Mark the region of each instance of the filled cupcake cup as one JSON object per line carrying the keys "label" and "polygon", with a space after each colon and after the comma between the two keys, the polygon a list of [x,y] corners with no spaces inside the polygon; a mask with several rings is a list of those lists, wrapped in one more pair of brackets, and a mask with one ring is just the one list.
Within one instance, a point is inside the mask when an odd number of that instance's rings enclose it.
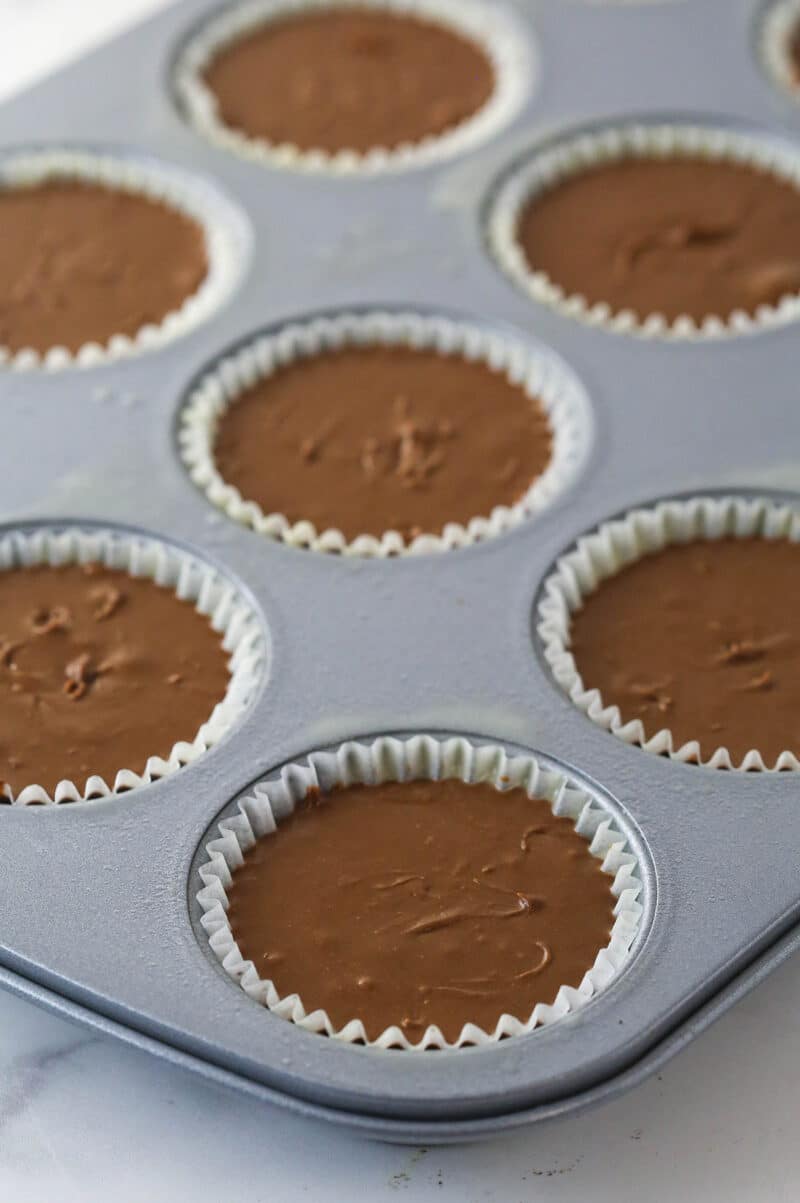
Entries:
{"label": "filled cupcake cup", "polygon": [[800,0],[773,0],[765,12],[759,31],[759,49],[762,62],[768,76],[785,92],[800,101],[800,61],[794,58],[791,52],[792,40],[796,38],[800,47]]}
{"label": "filled cupcake cup", "polygon": [[[174,87],[179,106],[197,133],[225,149],[256,162],[311,172],[330,172],[341,175],[382,173],[420,166],[469,150],[497,133],[514,119],[527,97],[535,67],[534,55],[526,33],[508,11],[483,0],[355,0],[251,0],[230,6],[196,30],[179,52],[173,74]],[[301,149],[289,142],[273,142],[247,134],[223,122],[217,99],[204,78],[205,71],[221,51],[273,22],[326,10],[355,9],[432,21],[475,44],[486,56],[494,74],[494,85],[488,99],[475,113],[446,131],[390,147],[375,146],[366,151]]]}
{"label": "filled cupcake cup", "polygon": [[800,544],[800,514],[793,507],[758,498],[697,496],[686,500],[666,500],[650,508],[636,509],[580,538],[575,548],[562,556],[544,583],[536,611],[537,629],[543,652],[558,685],[590,720],[625,742],[671,760],[719,769],[746,771],[798,771],[800,764],[796,749],[783,749],[776,757],[765,757],[756,746],[737,756],[722,743],[704,754],[699,738],[679,739],[666,724],[648,731],[640,718],[622,714],[618,705],[609,703],[591,680],[584,680],[572,648],[572,618],[602,585],[630,565],[672,546],[732,539],[759,539]]}
{"label": "filled cupcake cup", "polygon": [[800,318],[800,293],[790,291],[774,304],[760,304],[752,313],[739,308],[726,315],[709,313],[701,319],[685,314],[669,319],[658,311],[639,315],[630,308],[616,309],[603,300],[592,303],[579,293],[567,291],[544,271],[535,269],[528,261],[518,236],[520,219],[527,205],[559,184],[594,168],[627,160],[643,159],[668,160],[678,155],[748,167],[767,173],[800,191],[800,155],[780,142],[724,127],[683,124],[630,123],[577,134],[535,152],[501,181],[489,203],[487,222],[487,242],[499,267],[534,301],[594,327],[648,339],[695,341],[729,338],[784,326]]}
{"label": "filled cupcake cup", "polygon": [[247,236],[241,217],[216,190],[170,167],[133,155],[126,157],[84,150],[58,148],[5,153],[0,160],[0,192],[18,192],[49,184],[80,183],[159,203],[196,224],[202,235],[207,267],[201,283],[177,308],[165,314],[158,322],[147,323],[133,333],[119,332],[102,341],[87,341],[75,350],[56,344],[46,349],[0,347],[0,364],[16,370],[42,369],[52,371],[73,367],[91,367],[114,362],[161,346],[184,335],[225,303],[243,274],[247,253]]}
{"label": "filled cupcake cup", "polygon": [[0,538],[0,573],[32,566],[99,565],[140,578],[146,578],[174,593],[176,598],[193,604],[196,611],[207,618],[211,630],[219,636],[228,659],[229,678],[226,691],[191,739],[175,742],[166,758],[158,755],[149,756],[143,769],[134,770],[121,763],[112,781],[95,774],[77,782],[66,777],[50,790],[33,780],[17,791],[5,784],[0,792],[3,801],[15,805],[42,805],[95,800],[130,791],[167,777],[193,762],[221,740],[245,712],[260,683],[266,660],[266,643],[260,618],[231,581],[190,553],[153,538],[113,530],[39,527],[30,530],[12,531]]}
{"label": "filled cupcake cup", "polygon": [[[193,482],[231,519],[267,537],[300,548],[365,557],[381,557],[442,551],[465,547],[506,532],[545,509],[576,480],[586,461],[593,434],[591,407],[581,383],[556,356],[511,336],[463,321],[412,313],[375,311],[368,313],[344,313],[291,324],[256,338],[215,364],[192,388],[180,414],[179,435],[180,454]],[[214,448],[219,426],[228,409],[257,382],[270,378],[287,365],[331,351],[372,346],[426,350],[483,364],[504,377],[542,407],[552,431],[552,449],[549,464],[513,505],[496,505],[489,514],[476,515],[466,523],[448,522],[440,532],[424,532],[409,539],[396,529],[377,534],[364,533],[348,539],[338,528],[319,529],[311,522],[264,510],[222,477],[215,461]]]}
{"label": "filled cupcake cup", "polygon": [[[260,783],[238,803],[238,813],[218,823],[218,835],[206,845],[207,860],[197,870],[203,886],[195,893],[210,948],[226,973],[250,998],[299,1027],[349,1043],[384,1049],[422,1050],[491,1045],[506,1037],[524,1034],[576,1012],[616,979],[628,961],[643,918],[642,887],[637,858],[610,813],[565,775],[539,763],[533,755],[510,756],[499,746],[474,744],[464,738],[436,739],[426,734],[403,739],[382,736],[372,743],[346,742],[333,752],[314,752],[306,761],[285,766],[277,778]],[[469,783],[487,783],[499,791],[521,788],[533,799],[547,800],[554,815],[568,817],[609,880],[614,920],[608,946],[599,949],[578,988],[562,985],[553,1001],[539,1001],[528,1015],[502,1014],[492,1032],[466,1022],[455,1042],[447,1040],[438,1026],[431,1024],[414,1044],[398,1024],[392,1024],[371,1040],[358,1014],[338,1028],[323,1008],[308,1011],[298,994],[280,995],[272,981],[261,977],[252,961],[245,960],[234,936],[228,917],[230,888],[247,852],[261,839],[268,838],[310,792],[328,793],[340,786],[421,780],[439,781],[450,778]]]}

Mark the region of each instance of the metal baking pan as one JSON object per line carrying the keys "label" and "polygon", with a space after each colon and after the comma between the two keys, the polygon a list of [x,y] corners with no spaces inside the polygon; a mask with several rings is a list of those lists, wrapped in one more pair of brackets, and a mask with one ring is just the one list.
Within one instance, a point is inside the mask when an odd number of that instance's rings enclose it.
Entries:
{"label": "metal baking pan", "polygon": [[[561,0],[509,1],[538,51],[538,73],[526,106],[509,128],[471,153],[421,168],[367,178],[304,174],[246,162],[203,141],[182,121],[170,93],[170,69],[177,46],[212,6],[180,3],[0,108],[2,150],[67,143],[149,156],[214,182],[240,211],[251,232],[248,272],[222,311],[178,341],[128,360],[91,368],[1,375],[0,516],[5,529],[44,521],[141,529],[192,549],[236,578],[264,619],[271,649],[268,675],[248,713],[220,745],[184,771],[134,793],[85,804],[0,809],[0,963],[3,983],[50,1006],[259,1097],[389,1140],[456,1141],[581,1109],[640,1080],[790,953],[800,938],[800,898],[796,867],[800,822],[796,775],[723,772],[670,762],[621,743],[593,725],[559,692],[539,651],[532,617],[542,580],[559,554],[596,523],[645,500],[694,492],[739,491],[791,499],[800,485],[797,331],[789,328],[721,342],[646,342],[590,328],[527,300],[492,262],[484,244],[484,207],[498,176],[525,151],[583,123],[658,117],[720,120],[800,146],[800,110],[764,76],[754,47],[754,0],[622,4]],[[570,1019],[495,1047],[419,1055],[352,1047],[305,1032],[261,1009],[230,983],[198,936],[194,865],[208,831],[251,783],[303,754],[347,739],[404,731],[456,732],[534,752],[563,767],[613,812],[639,854],[646,887],[643,932],[631,963],[613,986]],[[469,549],[387,562],[327,556],[275,544],[224,519],[191,484],[177,454],[175,420],[190,383],[221,353],[254,332],[312,312],[374,305],[462,313],[472,321],[506,327],[563,357],[588,390],[594,415],[593,445],[581,476],[548,509],[508,534]]]}

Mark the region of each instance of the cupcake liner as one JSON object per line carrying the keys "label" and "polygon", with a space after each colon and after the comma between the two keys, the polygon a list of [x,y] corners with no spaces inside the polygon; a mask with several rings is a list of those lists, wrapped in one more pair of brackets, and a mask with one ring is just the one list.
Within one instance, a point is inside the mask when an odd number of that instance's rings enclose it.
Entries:
{"label": "cupcake liner", "polygon": [[[369,557],[430,552],[463,547],[505,532],[542,510],[574,481],[586,461],[592,434],[591,410],[584,390],[572,373],[553,355],[507,335],[448,318],[376,311],[366,314],[346,313],[289,325],[274,334],[260,335],[216,364],[193,388],[181,413],[179,433],[180,453],[191,477],[213,504],[234,520],[262,534],[295,547]],[[484,362],[540,401],[550,421],[554,448],[549,465],[514,506],[496,506],[488,516],[476,516],[465,525],[449,522],[440,534],[421,534],[409,542],[397,531],[384,532],[380,537],[365,533],[348,542],[341,531],[331,528],[319,532],[309,520],[290,522],[282,513],[265,513],[257,503],[242,497],[238,489],[223,480],[214,461],[213,447],[220,418],[240,394],[294,360],[349,346],[408,346]]]}
{"label": "cupcake liner", "polygon": [[230,580],[189,553],[153,538],[107,530],[37,528],[31,532],[14,531],[0,538],[0,572],[33,564],[100,563],[111,569],[125,571],[133,577],[148,577],[159,585],[172,589],[178,598],[194,602],[196,610],[208,617],[210,626],[223,637],[222,645],[229,654],[230,679],[226,693],[192,740],[175,743],[166,759],[152,755],[141,774],[121,766],[111,786],[101,776],[91,776],[83,785],[64,778],[51,793],[39,784],[30,783],[15,796],[8,786],[1,792],[5,800],[16,805],[49,804],[94,800],[134,789],[169,775],[192,762],[224,737],[247,707],[259,683],[266,658],[265,640],[259,618]]}
{"label": "cupcake liner", "polygon": [[658,312],[640,316],[629,309],[615,311],[605,302],[590,304],[581,294],[568,294],[544,272],[530,268],[517,237],[519,219],[526,202],[564,179],[598,165],[629,157],[668,158],[676,154],[688,154],[714,161],[729,161],[768,171],[800,189],[800,155],[775,141],[721,127],[680,124],[627,124],[574,135],[536,153],[501,182],[490,206],[487,231],[488,245],[499,265],[533,300],[589,325],[640,337],[692,341],[732,337],[787,325],[800,317],[800,294],[786,294],[777,305],[760,305],[754,315],[738,309],[726,317],[709,314],[700,323],[687,314],[670,321]]}
{"label": "cupcake liner", "polygon": [[7,154],[0,159],[0,189],[22,189],[53,180],[81,181],[141,196],[161,202],[196,222],[203,230],[209,269],[201,285],[178,309],[166,314],[158,324],[146,324],[133,335],[116,334],[105,343],[87,342],[76,351],[55,345],[44,352],[25,347],[14,352],[0,346],[0,363],[18,370],[41,368],[51,371],[75,366],[93,367],[161,346],[193,329],[226,301],[242,275],[246,253],[245,225],[230,203],[209,186],[167,166],[134,157],[120,157],[80,150],[52,149]]}
{"label": "cupcake liner", "polygon": [[[642,920],[643,906],[638,900],[642,889],[636,856],[626,848],[626,838],[607,811],[562,773],[539,764],[533,755],[508,756],[502,746],[477,746],[460,737],[439,740],[425,734],[402,740],[384,736],[369,744],[346,742],[335,752],[313,752],[305,762],[284,766],[278,778],[260,783],[239,802],[237,814],[218,823],[219,836],[206,845],[208,860],[198,869],[203,886],[196,894],[211,949],[228,975],[253,999],[296,1026],[350,1043],[359,1042],[374,1048],[418,1050],[493,1044],[506,1037],[523,1034],[576,1012],[617,977],[628,960]],[[538,1003],[525,1021],[504,1013],[491,1033],[474,1024],[465,1024],[456,1042],[448,1042],[438,1026],[430,1025],[418,1043],[411,1044],[399,1026],[388,1026],[378,1038],[370,1041],[358,1016],[338,1030],[323,1009],[308,1013],[297,993],[282,998],[271,981],[260,978],[252,962],[244,960],[227,919],[228,889],[247,849],[270,834],[312,788],[326,792],[338,785],[456,777],[468,783],[489,782],[499,790],[522,787],[533,797],[549,800],[554,814],[569,817],[611,879],[610,890],[616,898],[612,935],[577,988],[561,986],[552,1004]]]}
{"label": "cupcake liner", "polygon": [[[483,0],[258,0],[250,0],[226,9],[194,33],[178,56],[174,74],[174,85],[179,104],[194,130],[221,147],[254,161],[305,171],[344,174],[377,173],[419,166],[471,149],[511,122],[525,101],[535,69],[529,36],[509,12]],[[340,7],[377,8],[392,13],[433,20],[478,44],[491,61],[495,77],[495,90],[480,110],[450,130],[391,148],[375,147],[364,153],[353,150],[302,150],[290,143],[277,144],[249,136],[226,125],[219,115],[216,98],[203,79],[203,72],[217,54],[239,38],[273,20],[315,10]]]}
{"label": "cupcake liner", "polygon": [[735,497],[700,497],[665,501],[651,508],[636,509],[619,519],[605,523],[595,531],[579,539],[575,548],[559,559],[553,573],[546,579],[538,606],[538,630],[544,654],[560,687],[593,722],[630,744],[677,761],[695,763],[718,769],[753,771],[799,770],[800,761],[792,751],[783,750],[772,765],[767,765],[758,749],[750,749],[737,764],[727,747],[719,746],[704,760],[697,739],[680,744],[666,726],[648,738],[641,719],[624,720],[617,705],[605,705],[599,689],[585,686],[571,651],[571,616],[602,583],[636,560],[671,544],[717,540],[725,537],[779,539],[800,542],[800,513],[787,505],[779,505],[767,500]]}
{"label": "cupcake liner", "polygon": [[800,28],[800,0],[780,0],[770,5],[761,24],[759,46],[762,63],[765,69],[774,82],[796,99],[800,99],[800,73],[793,63],[788,50],[790,37]]}

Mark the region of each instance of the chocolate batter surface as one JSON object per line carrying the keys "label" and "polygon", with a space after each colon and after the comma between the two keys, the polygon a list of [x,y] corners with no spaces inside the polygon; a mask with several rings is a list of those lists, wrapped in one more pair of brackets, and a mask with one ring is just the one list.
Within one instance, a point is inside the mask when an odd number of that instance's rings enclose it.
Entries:
{"label": "chocolate batter surface", "polygon": [[793,71],[794,81],[800,87],[800,21],[798,21],[791,33],[788,45],[788,52]]}
{"label": "chocolate batter surface", "polygon": [[347,538],[397,529],[406,537],[440,531],[445,524],[488,515],[496,505],[515,503],[549,464],[552,441],[548,419],[541,405],[486,365],[430,351],[378,347],[341,350],[298,361],[258,384],[233,403],[220,422],[214,453],[220,476],[267,512],[281,512],[291,521],[310,519],[319,531],[338,527]]}
{"label": "chocolate batter surface", "polygon": [[586,688],[597,687],[606,703],[616,703],[624,720],[641,719],[648,737],[665,727],[673,731],[677,746],[697,738],[705,758],[720,746],[726,746],[737,761],[753,748],[759,750],[769,766],[783,749],[800,754],[800,612],[797,605],[800,571],[800,545],[784,541],[730,539],[673,546],[635,562],[604,582],[573,617],[572,646],[576,664]]}
{"label": "chocolate batter surface", "polygon": [[371,1040],[389,1026],[397,1024],[414,1043],[431,1023],[453,1041],[468,1021],[492,1031],[503,1012],[527,1021],[537,1001],[551,1003],[562,984],[577,986],[609,938],[613,924],[611,882],[567,818],[554,818],[546,801],[531,799],[519,788],[502,793],[486,784],[416,782],[340,788],[329,795],[312,794],[274,834],[257,842],[233,877],[228,915],[241,951],[284,997],[297,991],[307,1012],[323,1007],[337,1027],[360,1017]]}
{"label": "chocolate batter surface", "polygon": [[531,199],[521,214],[517,234],[531,269],[543,271],[569,294],[582,294],[590,303],[607,302],[615,312],[629,308],[641,318],[659,312],[671,321],[684,314],[700,320],[709,315],[727,318],[737,308],[753,314],[759,305],[777,303],[784,295],[800,292],[800,189],[771,174],[740,164],[677,156],[669,159],[631,158],[594,167],[566,179],[544,193]]}
{"label": "chocolate batter surface", "polygon": [[206,82],[216,98],[225,125],[274,144],[289,143],[303,150],[319,149],[331,152],[347,149],[364,152],[376,147],[392,148],[447,131],[473,115],[490,98],[494,85],[493,69],[487,56],[467,38],[437,22],[350,6],[278,18],[221,50],[206,72]]}
{"label": "chocolate batter surface", "polygon": [[51,181],[34,187],[0,189],[0,281],[0,344],[13,352],[29,347],[41,352],[58,345],[75,352],[86,342],[104,344],[115,334],[135,335],[146,323],[159,324],[167,314],[178,309],[200,287],[208,268],[203,231],[197,223],[163,204],[142,196],[75,181]]}
{"label": "chocolate batter surface", "polygon": [[226,691],[229,678],[226,653],[206,617],[156,583],[97,565],[68,565],[59,567],[37,566],[0,572],[0,784],[9,783],[16,794],[28,784],[39,784],[51,791],[61,779],[72,779],[81,789],[90,775],[101,775],[111,787],[120,768],[142,772],[149,756],[167,757],[176,741],[192,741]]}

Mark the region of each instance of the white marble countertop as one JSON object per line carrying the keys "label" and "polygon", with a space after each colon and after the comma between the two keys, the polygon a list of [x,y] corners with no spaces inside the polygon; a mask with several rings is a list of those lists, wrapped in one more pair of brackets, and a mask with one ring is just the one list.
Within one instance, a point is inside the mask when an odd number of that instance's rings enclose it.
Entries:
{"label": "white marble countertop", "polygon": [[[795,1121],[800,1107],[800,960],[791,961],[653,1079],[619,1101],[580,1118],[529,1130],[490,1144],[448,1149],[401,1149],[362,1142],[218,1089],[145,1055],[86,1032],[9,995],[0,993],[0,1199],[23,1203],[132,1203],[230,1198],[277,1203],[407,1199],[411,1203],[526,1203],[530,1200],[592,1203],[640,1198],[655,1203],[727,1200],[731,1203],[789,1203],[800,1198],[800,1148]],[[159,6],[164,0],[0,0],[0,98]]]}
{"label": "white marble countertop", "polygon": [[800,958],[782,968],[655,1077],[620,1100],[576,1119],[530,1129],[492,1143],[445,1149],[398,1148],[365,1142],[239,1097],[110,1040],[98,1037],[0,992],[0,1199],[21,1203],[173,1203],[199,1199],[237,1199],[255,1203],[344,1203],[406,1200],[410,1203],[620,1203],[635,1199],[655,1203],[795,1203],[800,1193],[800,1141],[796,1138],[800,1088]]}

